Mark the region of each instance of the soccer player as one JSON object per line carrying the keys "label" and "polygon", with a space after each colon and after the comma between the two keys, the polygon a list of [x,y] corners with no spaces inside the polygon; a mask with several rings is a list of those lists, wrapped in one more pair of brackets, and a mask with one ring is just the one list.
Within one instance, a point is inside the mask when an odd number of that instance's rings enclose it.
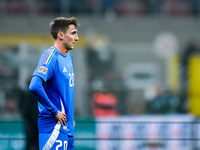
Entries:
{"label": "soccer player", "polygon": [[50,23],[50,32],[54,39],[54,45],[44,52],[39,61],[38,66],[34,72],[29,87],[30,91],[34,94],[38,101],[38,108],[40,113],[38,117],[39,141],[39,146],[40,150],[60,150],[58,149],[67,150],[74,150],[74,91],[74,79],[73,62],[72,55],[68,52],[74,49],[75,43],[79,40],[77,30],[79,23],[77,19],[73,17],[69,18],[59,17]]}

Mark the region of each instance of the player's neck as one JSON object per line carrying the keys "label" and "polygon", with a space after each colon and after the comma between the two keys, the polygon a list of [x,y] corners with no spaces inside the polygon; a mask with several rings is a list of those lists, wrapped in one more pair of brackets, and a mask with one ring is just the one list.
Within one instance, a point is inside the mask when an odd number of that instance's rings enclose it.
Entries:
{"label": "player's neck", "polygon": [[55,42],[54,45],[54,46],[59,52],[65,56],[67,55],[68,51],[63,45],[58,43],[59,42]]}

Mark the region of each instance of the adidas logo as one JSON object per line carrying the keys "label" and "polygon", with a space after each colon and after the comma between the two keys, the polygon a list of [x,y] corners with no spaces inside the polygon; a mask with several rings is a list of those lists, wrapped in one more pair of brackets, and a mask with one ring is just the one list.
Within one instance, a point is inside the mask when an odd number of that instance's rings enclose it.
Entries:
{"label": "adidas logo", "polygon": [[63,71],[63,72],[67,72],[67,68],[66,70],[65,65]]}

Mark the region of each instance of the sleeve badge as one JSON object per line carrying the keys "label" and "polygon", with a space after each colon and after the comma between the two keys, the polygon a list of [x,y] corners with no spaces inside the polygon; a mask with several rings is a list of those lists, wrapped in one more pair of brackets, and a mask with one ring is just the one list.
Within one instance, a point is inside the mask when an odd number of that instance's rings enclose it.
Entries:
{"label": "sleeve badge", "polygon": [[41,66],[38,71],[39,72],[44,73],[42,74],[46,74],[48,68],[47,68],[43,66]]}

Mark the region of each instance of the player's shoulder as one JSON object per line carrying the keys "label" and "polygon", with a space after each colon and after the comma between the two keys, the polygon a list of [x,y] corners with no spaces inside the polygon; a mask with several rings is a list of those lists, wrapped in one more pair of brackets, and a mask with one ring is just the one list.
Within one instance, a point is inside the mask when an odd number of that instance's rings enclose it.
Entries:
{"label": "player's shoulder", "polygon": [[44,52],[42,56],[43,58],[42,57],[43,61],[43,64],[49,65],[51,62],[55,62],[55,61],[57,58],[58,53],[54,46],[51,47],[45,51]]}

